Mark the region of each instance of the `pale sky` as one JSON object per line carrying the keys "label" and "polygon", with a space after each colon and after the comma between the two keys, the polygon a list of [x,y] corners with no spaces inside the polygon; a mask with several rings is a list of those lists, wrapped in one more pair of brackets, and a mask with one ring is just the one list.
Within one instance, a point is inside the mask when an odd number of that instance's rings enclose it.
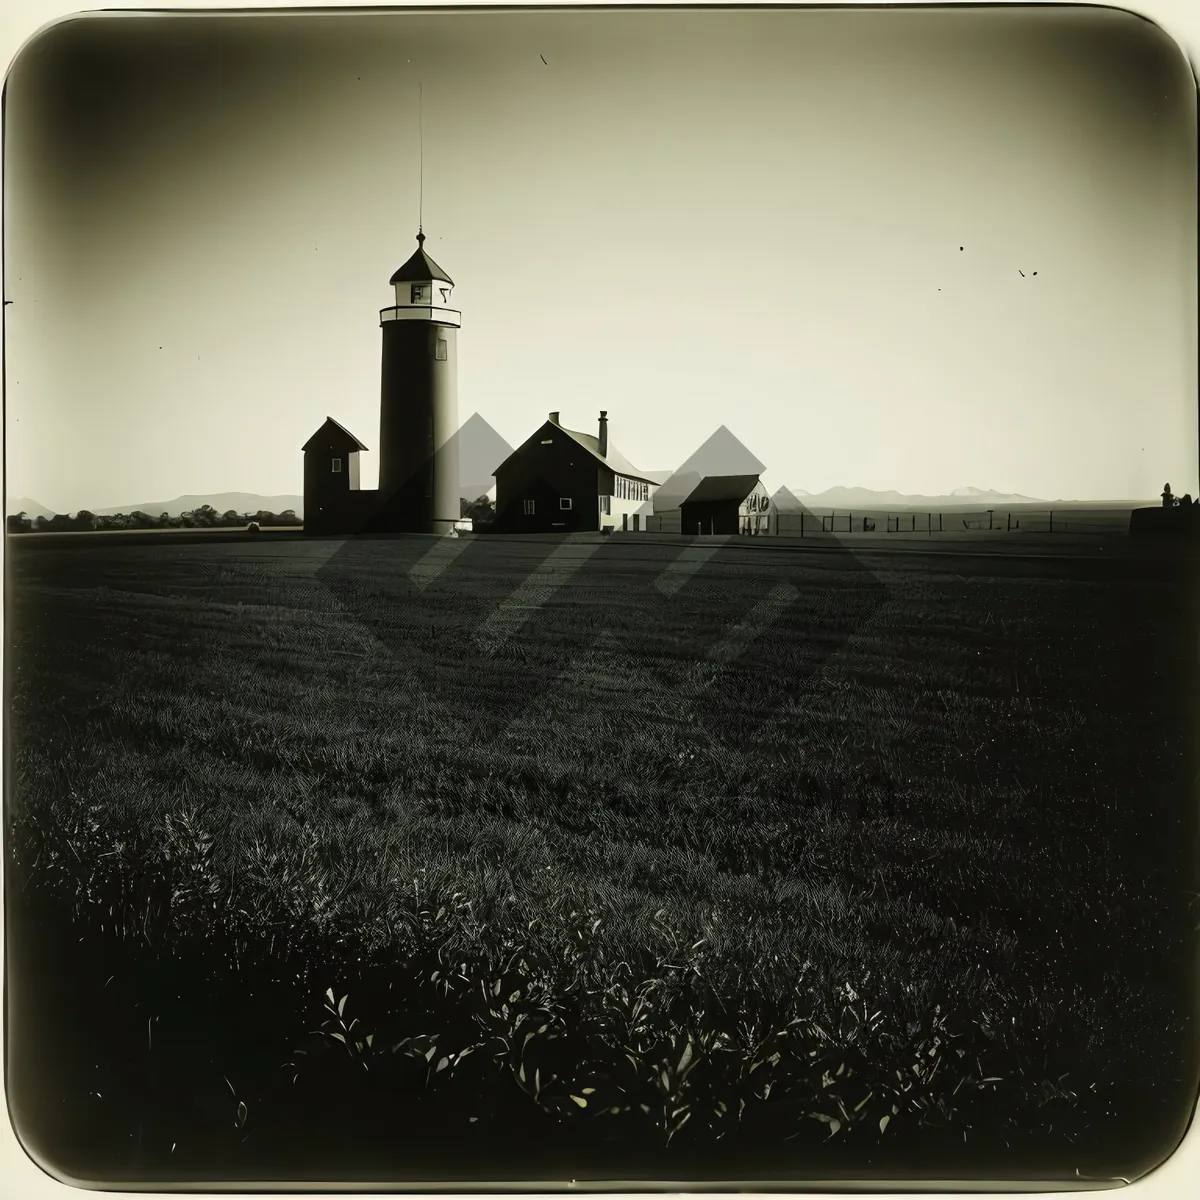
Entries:
{"label": "pale sky", "polygon": [[[6,93],[7,492],[64,511],[223,491],[300,493],[303,442],[329,414],[377,449],[381,308],[390,303],[389,275],[413,251],[418,213],[418,80],[424,83],[424,223],[428,249],[458,285],[460,419],[478,411],[514,446],[557,409],[565,425],[590,431],[607,408],[613,442],[642,470],[673,469],[723,423],[767,466],[766,483],[818,491],[839,484],[935,495],[968,485],[1052,499],[1153,498],[1168,479],[1177,492],[1197,491],[1195,89],[1183,52],[1152,24],[1110,9],[954,11],[568,12],[138,18],[105,16],[60,24],[28,46],[9,74]],[[364,454],[363,486],[375,485],[376,454]]]}

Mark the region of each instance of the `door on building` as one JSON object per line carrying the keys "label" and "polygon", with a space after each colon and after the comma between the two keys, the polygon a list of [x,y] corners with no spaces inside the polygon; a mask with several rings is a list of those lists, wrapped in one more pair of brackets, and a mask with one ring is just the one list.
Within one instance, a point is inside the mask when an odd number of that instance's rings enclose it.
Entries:
{"label": "door on building", "polygon": [[629,526],[629,513],[622,513],[622,532],[628,532]]}

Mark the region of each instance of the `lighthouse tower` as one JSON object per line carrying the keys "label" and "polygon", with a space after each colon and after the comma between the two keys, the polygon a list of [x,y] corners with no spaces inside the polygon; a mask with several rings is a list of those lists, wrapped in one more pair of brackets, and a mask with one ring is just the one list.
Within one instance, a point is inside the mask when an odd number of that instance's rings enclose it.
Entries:
{"label": "lighthouse tower", "polygon": [[460,517],[456,340],[462,314],[449,306],[454,282],[424,251],[425,235],[417,232],[418,249],[389,279],[395,290],[395,305],[380,311],[382,346],[379,484],[381,525],[391,532],[449,534]]}

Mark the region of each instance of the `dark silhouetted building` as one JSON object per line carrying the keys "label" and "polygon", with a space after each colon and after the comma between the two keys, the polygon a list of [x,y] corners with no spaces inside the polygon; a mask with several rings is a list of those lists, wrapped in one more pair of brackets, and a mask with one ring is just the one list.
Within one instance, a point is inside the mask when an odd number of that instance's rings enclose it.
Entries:
{"label": "dark silhouetted building", "polygon": [[562,427],[558,411],[550,414],[548,420],[496,468],[496,532],[574,532],[640,528],[640,509],[650,498],[656,483],[629,463],[609,441],[607,411],[601,411],[596,436]]}
{"label": "dark silhouetted building", "polygon": [[673,533],[692,532],[683,527],[682,505],[692,494],[704,479],[715,476],[759,478],[766,468],[731,432],[726,426],[722,425],[662,483],[653,496],[653,511],[647,526],[653,532]]}
{"label": "dark silhouetted building", "polygon": [[304,445],[304,528],[309,533],[343,533],[347,524],[360,524],[371,516],[377,497],[375,490],[362,491],[359,486],[359,454],[368,448],[333,418],[329,417]]}
{"label": "dark silhouetted building", "polygon": [[454,281],[424,250],[425,236],[417,233],[418,250],[391,276],[395,305],[379,311],[382,345],[378,490],[359,488],[357,456],[366,446],[330,417],[305,446],[305,530],[311,533],[395,532],[400,533],[449,533],[460,519],[457,392],[457,336],[462,314],[449,306]]}
{"label": "dark silhouetted building", "polygon": [[462,314],[448,306],[454,281],[423,249],[424,235],[418,232],[418,249],[390,278],[395,290],[395,306],[381,310],[382,346],[379,485],[382,518],[389,531],[447,533],[460,518],[457,445],[457,335]]}
{"label": "dark silhouetted building", "polygon": [[771,498],[757,474],[730,476],[710,475],[703,478],[680,505],[682,534],[755,535],[768,533],[770,529]]}

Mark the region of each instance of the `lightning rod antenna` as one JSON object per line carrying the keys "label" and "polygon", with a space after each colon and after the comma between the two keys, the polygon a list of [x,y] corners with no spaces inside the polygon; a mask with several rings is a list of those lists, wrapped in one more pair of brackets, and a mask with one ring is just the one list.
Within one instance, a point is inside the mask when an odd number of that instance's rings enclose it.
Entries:
{"label": "lightning rod antenna", "polygon": [[423,81],[419,81],[419,216],[419,232],[423,232]]}

